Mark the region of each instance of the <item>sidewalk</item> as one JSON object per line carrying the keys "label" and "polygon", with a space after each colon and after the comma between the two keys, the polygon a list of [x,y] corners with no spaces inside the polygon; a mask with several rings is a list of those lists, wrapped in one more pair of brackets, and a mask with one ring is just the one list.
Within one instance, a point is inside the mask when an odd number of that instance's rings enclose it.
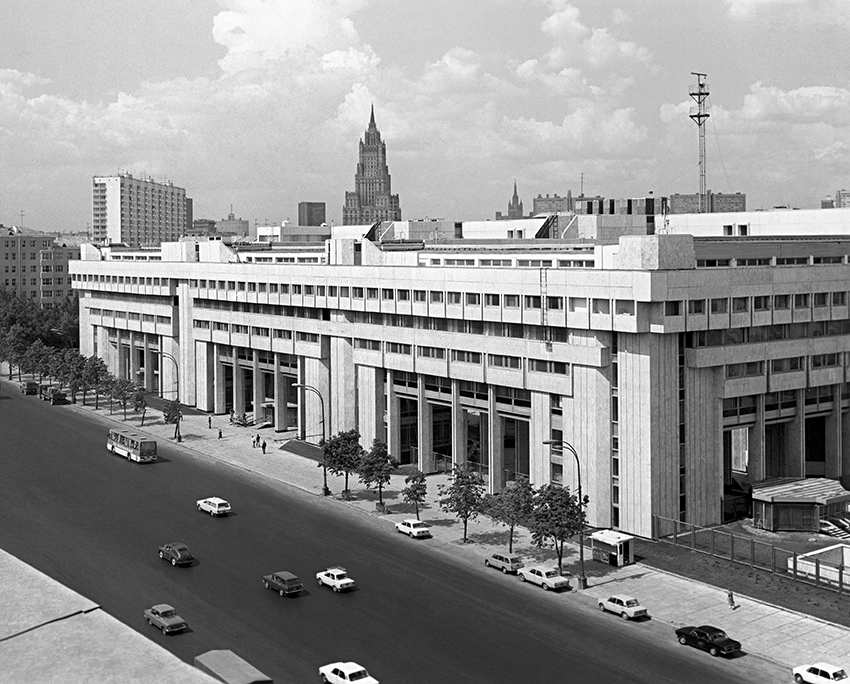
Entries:
{"label": "sidewalk", "polygon": [[[665,623],[673,627],[710,624],[725,630],[731,637],[742,642],[745,651],[788,668],[821,660],[844,666],[850,665],[850,629],[736,594],[736,609],[729,609],[725,590],[642,565],[615,568],[592,561],[588,548],[584,551],[588,590],[570,592],[571,596],[593,610],[599,599],[617,592],[635,596],[648,608],[654,624]],[[322,471],[317,461],[282,448],[295,434],[275,433],[271,428],[258,429],[229,425],[229,416],[213,416],[211,429],[208,415],[189,410],[181,423],[182,447],[321,497]],[[432,526],[433,540],[453,557],[488,572],[482,561],[495,550],[507,550],[508,529],[483,516],[468,524],[468,544],[462,544],[463,525],[449,514],[442,512],[437,503],[437,486],[448,482],[448,475],[428,475],[427,504],[420,508],[420,518]],[[343,478],[328,474],[328,485],[335,496],[328,497],[328,505],[346,505],[389,525],[406,518],[415,517],[412,507],[403,503],[400,491],[404,486],[404,475],[394,475],[390,484],[382,491],[388,514],[376,513],[377,491],[365,489],[353,475],[348,481],[354,499],[346,502],[337,496],[343,488]],[[108,403],[101,402],[97,415],[150,433],[162,443],[173,443],[174,426],[164,424],[160,411],[148,410],[144,428],[140,428],[140,416],[128,411],[126,423],[119,409],[110,417]],[[524,558],[527,566],[536,562],[555,562],[554,549],[537,549],[526,530],[516,530],[513,550]],[[565,551],[564,566],[574,578],[579,575],[578,546],[573,544]],[[251,445],[257,433],[267,444],[266,454]],[[65,408],[95,413],[91,399],[88,406],[74,405]]]}

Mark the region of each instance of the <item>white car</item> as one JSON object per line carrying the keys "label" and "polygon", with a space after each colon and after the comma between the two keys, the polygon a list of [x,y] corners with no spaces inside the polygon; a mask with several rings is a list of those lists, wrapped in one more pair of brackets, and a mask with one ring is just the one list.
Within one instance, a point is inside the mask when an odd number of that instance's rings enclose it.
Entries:
{"label": "white car", "polygon": [[570,589],[569,579],[559,574],[558,567],[538,566],[527,567],[520,569],[517,573],[521,582],[530,582],[539,585],[545,590]]}
{"label": "white car", "polygon": [[319,586],[330,586],[336,592],[353,589],[356,586],[354,580],[349,577],[345,568],[338,566],[332,566],[324,571],[317,573],[316,578]]}
{"label": "white car", "polygon": [[379,684],[379,682],[368,673],[365,668],[354,662],[336,662],[318,668],[322,683],[323,682],[334,684],[346,684],[349,682],[357,682],[360,684]]}
{"label": "white car", "polygon": [[648,616],[648,612],[639,602],[636,598],[625,595],[614,595],[599,601],[598,606],[600,610],[614,613],[619,615],[625,620]]}
{"label": "white car", "polygon": [[398,533],[406,534],[411,538],[415,537],[418,538],[430,537],[431,535],[430,527],[420,520],[412,519],[408,519],[394,524]]}
{"label": "white car", "polygon": [[225,500],[218,497],[211,497],[199,500],[196,503],[198,510],[203,512],[207,512],[214,516],[223,516],[232,512],[231,505]]}
{"label": "white car", "polygon": [[848,676],[843,668],[826,663],[821,662],[810,665],[802,665],[792,669],[792,673],[796,682],[799,684],[805,683],[814,684],[847,680]]}

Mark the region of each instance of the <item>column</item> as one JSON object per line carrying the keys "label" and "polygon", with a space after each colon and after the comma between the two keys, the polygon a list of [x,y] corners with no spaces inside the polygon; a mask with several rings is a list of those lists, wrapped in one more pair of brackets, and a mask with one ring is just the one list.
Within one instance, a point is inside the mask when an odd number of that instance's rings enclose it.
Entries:
{"label": "column", "polygon": [[418,374],[417,381],[417,415],[418,427],[417,431],[418,443],[418,469],[425,473],[435,472],[436,467],[433,449],[433,410],[426,398],[424,377]]}
{"label": "column", "polygon": [[288,392],[284,374],[281,371],[281,354],[277,352],[273,353],[274,365],[274,424],[275,432],[281,432],[287,430],[286,419]]}
{"label": "column", "polygon": [[400,410],[399,401],[394,391],[393,374],[393,370],[387,370],[387,435],[388,453],[396,455],[400,454]]}
{"label": "column", "polygon": [[840,478],[842,474],[842,466],[841,451],[842,439],[841,398],[840,385],[832,385],[833,409],[825,419],[825,477],[830,478]]}
{"label": "column", "polygon": [[458,466],[466,463],[467,457],[466,436],[466,421],[465,410],[461,404],[459,391],[460,381],[452,379],[452,403],[451,407],[452,413],[452,451],[453,465]]}
{"label": "column", "polygon": [[233,369],[233,402],[234,410],[236,414],[244,413],[246,409],[245,402],[245,394],[244,371],[239,362],[239,355],[237,347],[232,347]]}
{"label": "column", "polygon": [[130,331],[129,336],[129,370],[130,368],[129,378],[131,382],[138,383],[142,378],[139,372],[140,368],[138,361],[138,349],[139,335],[144,335],[144,333],[138,333]]}
{"label": "column", "polygon": [[[496,401],[495,386],[488,385],[488,417],[486,435],[487,433],[487,460],[489,467],[489,474],[488,491],[492,494],[501,492],[504,487],[505,482],[503,445],[504,447],[503,430],[504,418],[498,414]],[[484,430],[482,430],[482,453],[484,438]]]}
{"label": "column", "polygon": [[[384,392],[383,370],[374,367],[358,365],[356,369],[357,414],[356,421],[364,447],[371,444],[374,439],[386,441],[384,422],[385,399]],[[390,451],[393,456],[397,455]]]}
{"label": "column", "polygon": [[785,425],[787,439],[784,447],[782,476],[789,477],[805,477],[805,399],[804,390],[794,390],[797,410],[793,420]]}
{"label": "column", "polygon": [[253,396],[253,405],[254,419],[257,424],[261,422],[263,418],[262,404],[264,397],[263,376],[259,366],[259,350],[253,350],[252,368],[253,384],[252,382]]}
{"label": "column", "polygon": [[212,362],[213,388],[213,410],[215,414],[222,414],[226,412],[225,379],[225,365],[220,361],[221,351],[221,344],[211,344],[213,357]]}
{"label": "column", "polygon": [[751,482],[756,482],[766,479],[765,442],[764,395],[756,395],[756,420],[755,424],[751,425],[748,430],[748,474]]}
{"label": "column", "polygon": [[214,406],[214,392],[212,384],[213,373],[212,344],[206,342],[194,341],[196,347],[195,360],[195,376],[197,380],[196,406],[199,410],[208,411],[212,411]]}

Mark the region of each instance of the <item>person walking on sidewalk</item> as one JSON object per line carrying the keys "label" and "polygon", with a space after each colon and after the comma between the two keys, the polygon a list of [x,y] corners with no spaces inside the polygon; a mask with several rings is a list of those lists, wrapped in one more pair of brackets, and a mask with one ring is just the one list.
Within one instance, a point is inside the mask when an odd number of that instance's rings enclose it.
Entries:
{"label": "person walking on sidewalk", "polygon": [[734,610],[736,607],[734,596],[734,595],[731,589],[727,590],[727,599],[729,607],[729,608]]}
{"label": "person walking on sidewalk", "polygon": [[221,440],[222,438],[222,431],[220,428],[218,431],[218,439]]}
{"label": "person walking on sidewalk", "polygon": [[266,441],[262,441],[262,446],[261,444],[262,449],[262,453],[265,454],[266,452],[266,448],[267,446]]}
{"label": "person walking on sidewalk", "polygon": [[211,416],[208,416],[208,428],[211,429],[212,429],[212,421]]}
{"label": "person walking on sidewalk", "polygon": [[252,436],[252,448],[254,448],[257,446],[256,441],[256,437]]}

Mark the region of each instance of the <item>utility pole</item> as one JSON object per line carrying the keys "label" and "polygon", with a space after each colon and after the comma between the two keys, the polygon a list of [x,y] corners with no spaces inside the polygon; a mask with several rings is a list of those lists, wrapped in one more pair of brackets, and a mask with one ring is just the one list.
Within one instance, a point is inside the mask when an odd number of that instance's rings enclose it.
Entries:
{"label": "utility pole", "polygon": [[700,176],[699,209],[700,213],[708,212],[706,189],[706,164],[705,141],[705,122],[710,115],[706,102],[709,94],[709,88],[706,81],[707,74],[698,72],[691,72],[697,79],[697,84],[689,86],[689,95],[698,105],[690,108],[689,117],[697,124],[699,131],[699,160]]}

